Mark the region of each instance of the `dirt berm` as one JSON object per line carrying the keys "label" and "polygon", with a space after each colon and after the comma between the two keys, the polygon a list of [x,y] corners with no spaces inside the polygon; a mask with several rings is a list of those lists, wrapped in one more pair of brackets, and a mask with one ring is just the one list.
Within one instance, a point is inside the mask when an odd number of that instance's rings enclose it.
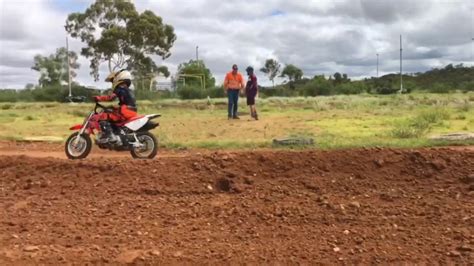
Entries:
{"label": "dirt berm", "polygon": [[194,153],[180,157],[165,157],[150,161],[135,161],[126,157],[75,161],[53,158],[36,158],[24,156],[0,156],[0,265],[43,264],[125,263],[149,264],[166,263],[211,264],[232,263],[271,264],[278,263],[369,264],[373,263],[468,264],[474,262],[474,152],[469,148],[445,148],[412,150],[368,149],[333,151],[277,151]]}

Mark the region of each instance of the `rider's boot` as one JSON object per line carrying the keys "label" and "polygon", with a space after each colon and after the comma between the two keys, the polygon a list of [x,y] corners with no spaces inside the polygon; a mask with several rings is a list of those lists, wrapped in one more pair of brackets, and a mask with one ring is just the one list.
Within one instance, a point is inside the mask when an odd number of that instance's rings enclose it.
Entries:
{"label": "rider's boot", "polygon": [[99,140],[100,143],[114,143],[117,141],[116,137],[113,133],[111,125],[109,121],[101,121],[99,122],[102,132],[101,136]]}

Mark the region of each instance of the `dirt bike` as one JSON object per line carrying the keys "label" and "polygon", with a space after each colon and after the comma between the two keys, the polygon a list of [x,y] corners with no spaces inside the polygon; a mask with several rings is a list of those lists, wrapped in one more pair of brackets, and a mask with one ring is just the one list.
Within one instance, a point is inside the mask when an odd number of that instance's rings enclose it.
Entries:
{"label": "dirt bike", "polygon": [[158,114],[151,114],[142,116],[138,116],[123,122],[112,124],[112,133],[114,141],[102,142],[102,131],[99,122],[99,118],[102,112],[112,112],[114,108],[103,106],[97,102],[93,111],[87,116],[82,124],[72,126],[69,130],[79,130],[70,135],[65,144],[65,153],[69,159],[82,159],[88,156],[92,148],[92,144],[91,135],[95,135],[95,143],[99,148],[117,151],[130,151],[133,158],[140,159],[153,159],[156,155],[158,151],[158,143],[157,139],[150,131],[160,125],[151,120],[162,116]]}

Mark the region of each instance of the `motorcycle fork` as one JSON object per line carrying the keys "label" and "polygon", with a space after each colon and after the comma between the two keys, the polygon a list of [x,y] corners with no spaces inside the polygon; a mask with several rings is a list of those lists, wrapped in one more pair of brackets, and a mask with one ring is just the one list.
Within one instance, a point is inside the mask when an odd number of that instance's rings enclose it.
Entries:
{"label": "motorcycle fork", "polygon": [[73,145],[76,146],[77,146],[79,141],[79,137],[84,133],[86,129],[90,119],[94,113],[92,111],[84,122],[83,125],[78,134],[78,136],[74,141]]}

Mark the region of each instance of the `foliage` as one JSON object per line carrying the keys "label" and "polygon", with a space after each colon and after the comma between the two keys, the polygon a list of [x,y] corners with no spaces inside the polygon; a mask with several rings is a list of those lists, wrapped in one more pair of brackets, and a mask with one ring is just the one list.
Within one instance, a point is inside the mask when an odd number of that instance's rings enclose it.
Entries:
{"label": "foliage", "polygon": [[[205,88],[211,88],[215,87],[215,79],[212,74],[210,70],[206,67],[205,63],[201,60],[195,61],[197,60],[190,60],[189,62],[181,63],[178,67],[178,75],[203,75],[205,84]],[[184,77],[186,86],[193,87],[201,87],[201,82],[199,78],[191,77]]]}
{"label": "foliage", "polygon": [[[67,97],[69,94],[69,90],[66,86],[62,86],[58,84],[44,87],[38,87],[33,89],[13,90],[5,89],[7,90],[0,90],[0,102],[30,102],[39,101],[43,102],[47,101],[60,102],[68,102]],[[85,97],[86,101],[90,101],[93,96],[98,94],[98,92],[76,84],[73,84],[72,89],[74,95],[81,96]]]}
{"label": "foliage", "polygon": [[148,10],[140,14],[131,1],[123,0],[97,0],[83,13],[73,13],[68,16],[65,27],[67,32],[74,38],[78,38],[87,45],[82,49],[81,54],[90,59],[91,74],[97,81],[99,77],[99,67],[101,63],[107,62],[110,71],[126,67],[131,70],[140,72],[155,73],[159,69],[150,57],[155,55],[165,59],[171,55],[170,50],[176,39],[173,27],[163,23],[162,18]]}
{"label": "foliage", "polygon": [[303,95],[306,96],[324,96],[331,95],[333,92],[333,87],[332,83],[323,76],[315,76],[312,80],[304,85],[301,89],[303,91]]}
{"label": "foliage", "polygon": [[290,82],[294,81],[299,80],[303,77],[303,71],[297,67],[291,64],[288,65],[287,64],[281,73],[280,77],[284,77],[286,76],[289,80]]}
{"label": "foliage", "polygon": [[188,85],[184,86],[182,86],[177,89],[177,93],[180,99],[201,99],[206,97],[205,92],[206,91],[199,87],[195,87]]}
{"label": "foliage", "polygon": [[442,109],[436,109],[434,110],[429,110],[421,111],[418,115],[413,118],[400,122],[394,127],[392,131],[392,135],[397,138],[417,138],[421,137],[430,131],[433,126],[434,125],[450,118],[449,114],[446,110]]}
{"label": "foliage", "polygon": [[267,59],[264,67],[259,70],[264,73],[268,76],[268,77],[271,82],[272,80],[272,84],[274,88],[275,87],[274,82],[275,77],[279,74],[281,65],[279,62],[274,59]]}
{"label": "foliage", "polygon": [[363,81],[354,81],[356,82],[347,83],[343,83],[338,86],[335,86],[334,94],[343,94],[347,95],[356,94],[360,94],[366,92],[367,92],[368,89],[366,85]]}
{"label": "foliage", "polygon": [[[450,64],[442,68],[437,68],[421,73],[417,73],[410,75],[403,75],[404,90],[408,92],[416,90],[424,90],[435,93],[445,93],[457,90],[468,91],[474,91],[474,82],[472,77],[474,77],[474,66],[469,67],[461,64],[454,66]],[[375,78],[365,80],[373,92],[385,94],[398,92],[400,88],[400,76],[397,74],[388,74],[377,79]]]}
{"label": "foliage", "polygon": [[[52,54],[46,57],[37,54],[34,58],[34,66],[32,66],[32,69],[40,72],[39,84],[43,87],[53,85],[59,85],[63,82],[68,82],[68,68],[67,61],[68,53],[66,48],[62,47],[57,49],[55,54]],[[80,65],[77,63],[78,57],[76,53],[72,51],[69,51],[70,73],[72,78],[77,76],[74,70],[78,69]]]}
{"label": "foliage", "polygon": [[170,73],[167,67],[163,66],[155,67],[155,65],[151,58],[146,58],[142,60],[147,65],[140,64],[132,71],[133,79],[136,90],[153,90],[153,85],[157,77],[160,76],[169,77]]}
{"label": "foliage", "polygon": [[342,74],[338,72],[337,72],[332,76],[334,77],[333,81],[335,84],[339,84],[346,83],[350,82],[350,80],[347,75],[348,74]]}

